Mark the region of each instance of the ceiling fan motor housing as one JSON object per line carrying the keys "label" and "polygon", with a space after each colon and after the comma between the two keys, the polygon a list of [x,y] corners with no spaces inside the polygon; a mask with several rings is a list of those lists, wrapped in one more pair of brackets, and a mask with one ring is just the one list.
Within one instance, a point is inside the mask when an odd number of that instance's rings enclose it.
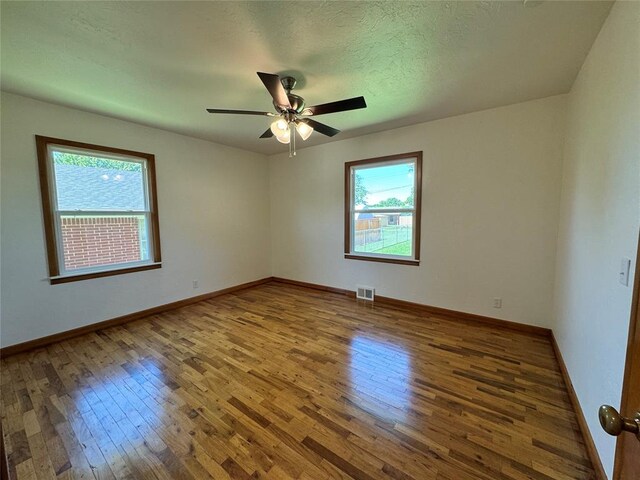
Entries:
{"label": "ceiling fan motor housing", "polygon": [[[305,102],[303,98],[290,92],[295,88],[297,82],[295,78],[290,76],[286,76],[280,79],[280,80],[285,90],[290,103],[291,107],[288,111],[292,111],[299,114],[301,113],[305,106]],[[287,111],[286,109],[283,109],[274,102],[274,105],[277,111],[283,113]]]}
{"label": "ceiling fan motor housing", "polygon": [[291,109],[284,109],[280,107],[274,103],[275,108],[282,113],[288,111],[300,114],[303,110],[305,106],[305,102],[303,98],[297,95],[288,92],[287,96],[291,105]]}

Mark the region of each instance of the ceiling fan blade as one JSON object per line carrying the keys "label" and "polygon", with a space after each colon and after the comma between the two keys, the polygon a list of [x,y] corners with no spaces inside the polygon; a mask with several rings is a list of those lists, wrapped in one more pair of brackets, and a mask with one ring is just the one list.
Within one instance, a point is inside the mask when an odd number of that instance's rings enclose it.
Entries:
{"label": "ceiling fan blade", "polygon": [[256,111],[238,110],[220,109],[216,109],[209,108],[205,109],[210,113],[219,114],[235,114],[254,115],[275,116],[275,114],[268,112]]}
{"label": "ceiling fan blade", "polygon": [[269,138],[273,136],[273,133],[269,127],[259,138]]}
{"label": "ceiling fan blade", "polygon": [[367,107],[364,97],[360,96],[361,97],[356,97],[339,101],[318,105],[308,107],[303,110],[302,115],[320,115],[345,111],[364,108]]}
{"label": "ceiling fan blade", "polygon": [[302,118],[298,121],[305,123],[310,126],[316,131],[322,134],[331,137],[341,132],[339,130],[308,118]]}
{"label": "ceiling fan blade", "polygon": [[256,72],[269,92],[273,99],[275,104],[279,106],[283,109],[290,109],[291,107],[288,97],[278,75],[260,72]]}

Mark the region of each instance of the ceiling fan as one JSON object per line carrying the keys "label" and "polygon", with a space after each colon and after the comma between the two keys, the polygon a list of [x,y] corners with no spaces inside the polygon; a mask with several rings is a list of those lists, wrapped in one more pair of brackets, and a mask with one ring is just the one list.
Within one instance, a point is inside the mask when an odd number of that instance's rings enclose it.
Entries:
{"label": "ceiling fan", "polygon": [[366,108],[365,100],[363,96],[307,107],[303,98],[291,92],[296,84],[296,78],[289,76],[281,78],[275,74],[256,72],[272,97],[276,113],[257,111],[221,109],[207,108],[208,113],[227,114],[262,115],[276,117],[269,128],[258,138],[268,138],[275,136],[278,141],[285,144],[289,144],[290,157],[295,155],[295,131],[304,140],[308,139],[314,130],[324,135],[332,137],[341,131],[316,121],[308,117],[357,109]]}

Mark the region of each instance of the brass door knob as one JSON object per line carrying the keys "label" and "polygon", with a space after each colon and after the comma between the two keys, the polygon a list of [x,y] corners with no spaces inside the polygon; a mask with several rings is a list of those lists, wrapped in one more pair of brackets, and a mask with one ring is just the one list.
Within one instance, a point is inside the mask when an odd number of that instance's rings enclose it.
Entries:
{"label": "brass door knob", "polygon": [[613,407],[608,405],[602,405],[599,409],[599,420],[602,427],[607,433],[613,436],[618,436],[624,431],[630,432],[640,436],[640,420],[637,415],[636,418],[629,418],[621,416],[617,410]]}

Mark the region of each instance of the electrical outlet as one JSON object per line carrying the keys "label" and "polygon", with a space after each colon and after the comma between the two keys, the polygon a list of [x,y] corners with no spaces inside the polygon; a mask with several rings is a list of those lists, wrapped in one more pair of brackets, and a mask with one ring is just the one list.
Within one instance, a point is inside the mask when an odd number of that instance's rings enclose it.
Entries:
{"label": "electrical outlet", "polygon": [[496,308],[502,308],[502,299],[498,297],[495,297],[493,300],[493,307]]}
{"label": "electrical outlet", "polygon": [[193,285],[193,289],[195,289],[199,288],[199,281],[197,280],[193,280],[192,285]]}

